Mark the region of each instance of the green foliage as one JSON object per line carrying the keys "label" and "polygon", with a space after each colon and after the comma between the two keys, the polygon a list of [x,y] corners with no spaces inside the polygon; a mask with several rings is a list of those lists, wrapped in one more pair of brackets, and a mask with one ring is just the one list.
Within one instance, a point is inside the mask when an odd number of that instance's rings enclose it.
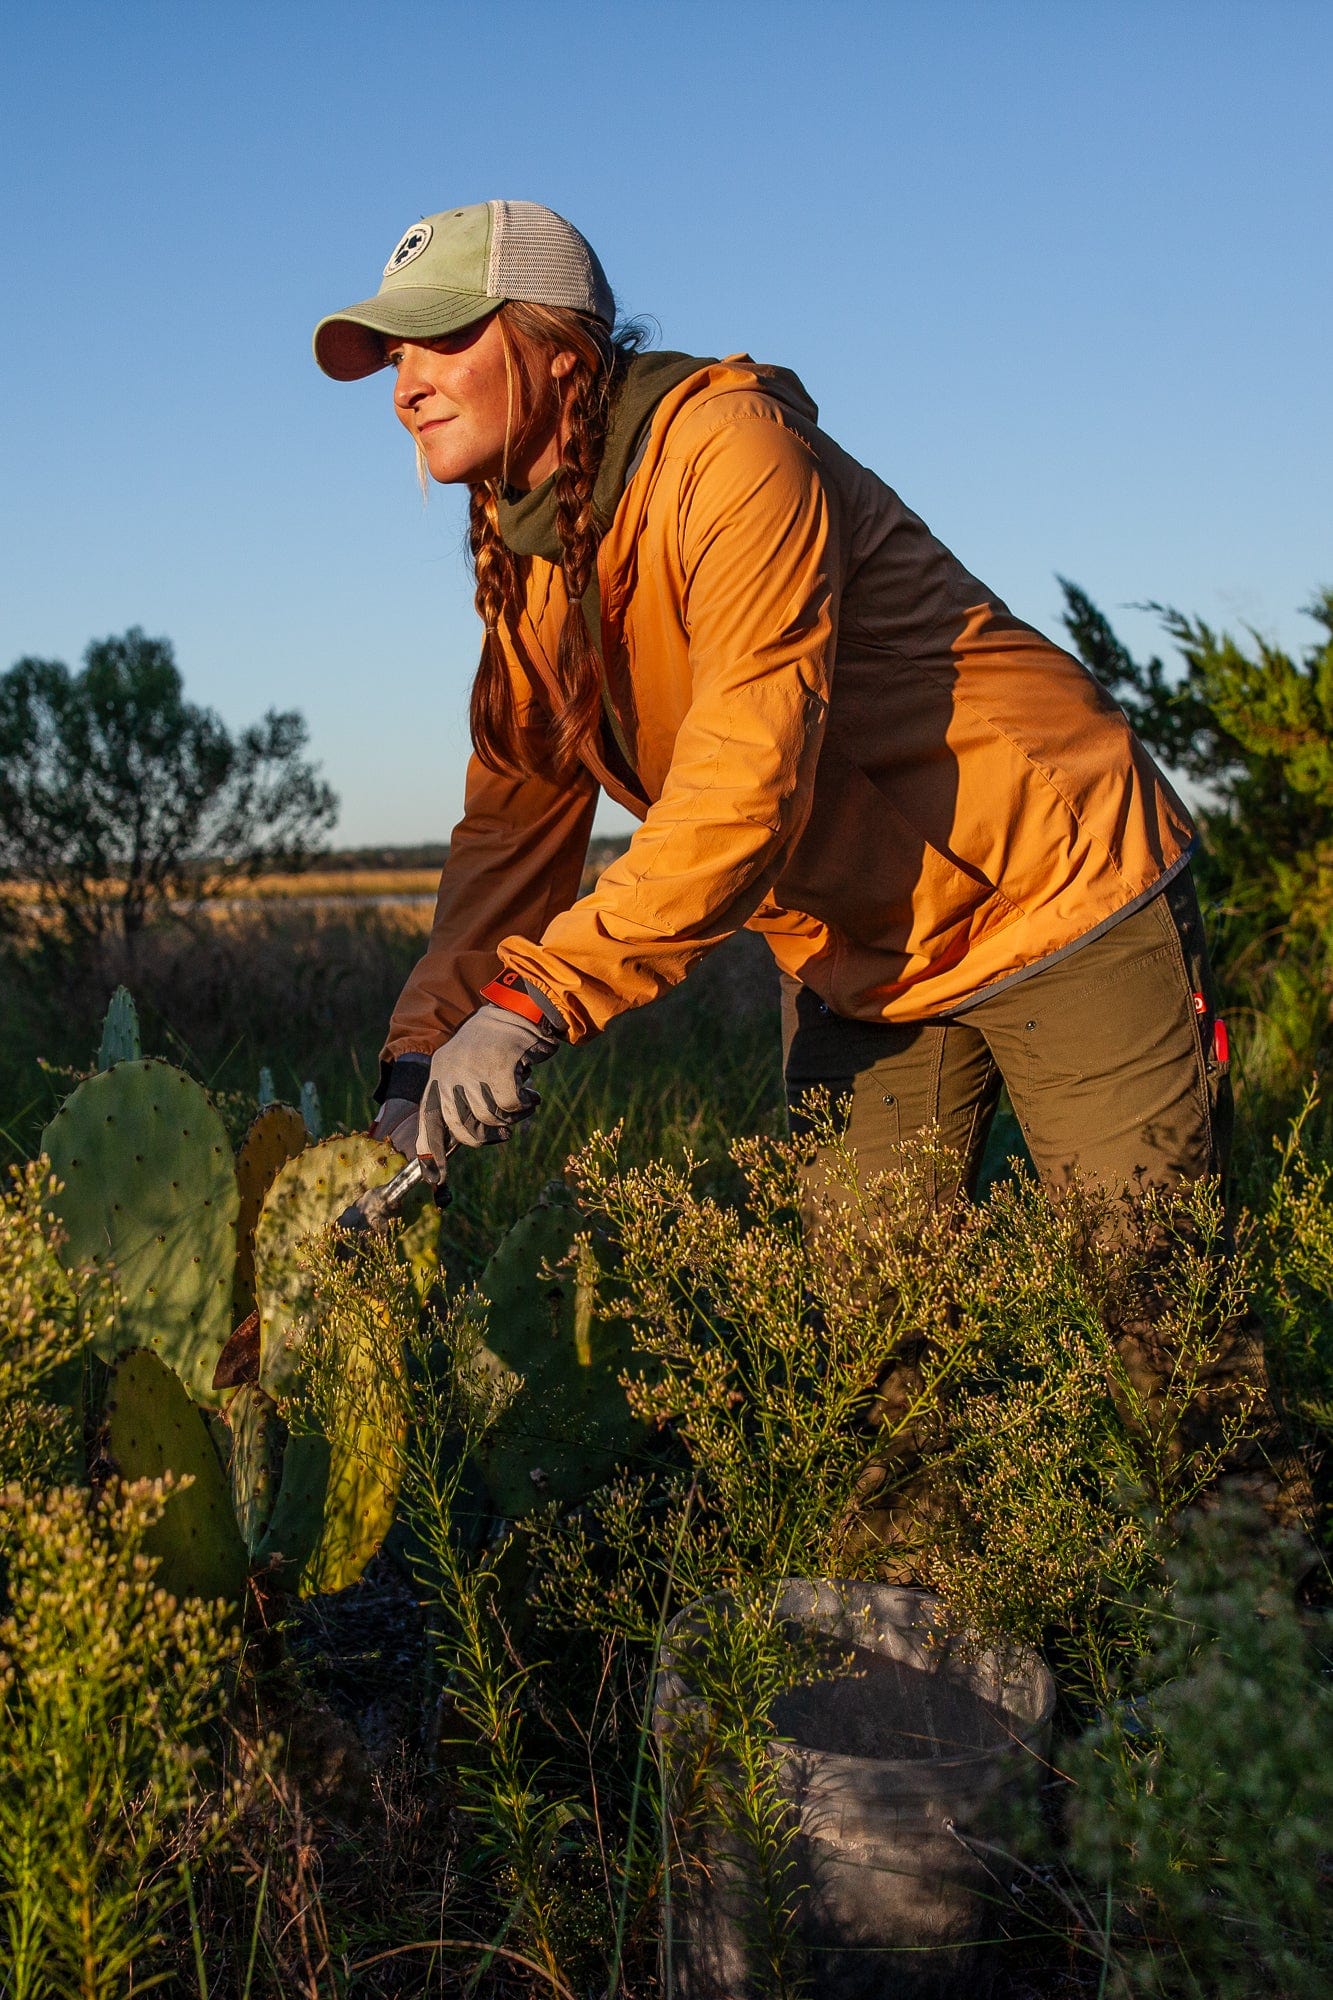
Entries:
{"label": "green foliage", "polygon": [[[571,1610],[642,1641],[653,1630],[667,1551],[676,1548],[681,1514],[688,1504],[691,1524],[677,1555],[678,1590],[688,1599],[720,1590],[760,1588],[792,1575],[874,1574],[877,1555],[858,1545],[857,1516],[873,1442],[883,1456],[922,1423],[968,1358],[969,1342],[951,1323],[950,1280],[956,1230],[974,1227],[965,1217],[931,1210],[921,1177],[894,1174],[859,1180],[855,1160],[828,1120],[808,1140],[734,1142],[731,1156],[747,1192],[744,1210],[696,1190],[694,1170],[660,1163],[617,1172],[613,1141],[595,1139],[572,1164],[583,1203],[613,1246],[604,1263],[605,1310],[626,1320],[646,1367],[629,1388],[629,1405],[645,1422],[670,1429],[689,1462],[689,1473],[663,1479],[652,1471],[626,1475],[586,1510],[615,1561],[608,1595],[584,1595],[586,1532],[578,1523],[547,1551],[554,1575],[581,1578]],[[871,1433],[874,1387],[908,1344],[932,1341],[919,1387]],[[803,1229],[800,1211],[820,1138],[826,1200],[817,1230]]]}
{"label": "green foliage", "polygon": [[634,1351],[624,1324],[594,1312],[595,1276],[586,1257],[571,1269],[575,1243],[585,1224],[559,1182],[548,1197],[509,1231],[486,1266],[477,1289],[488,1305],[485,1336],[478,1350],[478,1364],[494,1374],[503,1391],[503,1409],[481,1443],[479,1462],[497,1513],[514,1520],[549,1502],[570,1503],[604,1484],[642,1438],[643,1426],[631,1413],[620,1378],[631,1366]]}
{"label": "green foliage", "polygon": [[1263,1307],[1269,1356],[1285,1407],[1318,1431],[1333,1437],[1333,1163],[1318,1151],[1312,1133],[1320,1102],[1317,1089],[1312,1086],[1286,1135],[1274,1135],[1272,1143],[1277,1169],[1247,1230],[1247,1242]]}
{"label": "green foliage", "polygon": [[[64,1234],[49,1212],[55,1184],[44,1160],[13,1172],[8,1187],[0,1191],[0,1492],[14,1484],[33,1491],[73,1476],[80,1454],[81,1381],[84,1351],[91,1342],[105,1342],[115,1330],[115,1303],[106,1281],[82,1269],[69,1270],[62,1258]],[[0,1551],[4,1548],[5,1516],[0,1516]]]}
{"label": "green foliage", "polygon": [[[403,1462],[403,1442],[407,1421],[405,1352],[408,1330],[420,1307],[414,1271],[394,1241],[392,1263],[378,1261],[379,1285],[364,1281],[366,1249],[349,1258],[348,1242],[326,1228],[295,1250],[300,1285],[289,1292],[293,1314],[285,1346],[283,1375],[294,1434],[287,1448],[294,1488],[289,1496],[286,1471],[261,1556],[285,1533],[303,1529],[313,1505],[321,1468],[318,1444],[296,1452],[303,1433],[328,1443],[318,1537],[300,1572],[301,1594],[340,1591],[356,1580],[392,1525]],[[347,1188],[368,1157],[387,1150],[359,1139],[325,1143],[317,1180],[322,1189],[336,1188],[339,1211],[351,1197]],[[356,1183],[388,1178],[395,1166],[382,1161]],[[293,1182],[308,1201],[314,1182]],[[344,1158],[333,1149],[351,1144],[353,1151]],[[289,1566],[293,1552],[281,1549]]]}
{"label": "green foliage", "polygon": [[93,1501],[78,1489],[57,1490],[42,1498],[5,1497],[12,1546],[9,1614],[0,1625],[0,1930],[5,1942],[3,1988],[8,2000],[115,2000],[144,1986],[143,1969],[168,1915],[187,1899],[180,1835],[185,1814],[201,1797],[202,1732],[219,1711],[226,1674],[238,1644],[213,1607],[176,1601],[158,1586],[145,1544],[167,1501],[167,1488],[145,1483]]}
{"label": "green foliage", "polygon": [[132,940],[155,909],[260,866],[303,858],[311,839],[335,822],[337,799],[302,755],[308,731],[299,713],[273,711],[234,738],[214,713],[186,701],[170,641],[148,638],[138,627],[88,646],[81,674],[58,662],[25,657],[0,678],[0,870],[36,885],[44,905],[76,939],[98,938],[114,926]]}
{"label": "green foliage", "polygon": [[124,985],[117,987],[108,1005],[103,1025],[96,1066],[100,1070],[109,1069],[115,1062],[140,1060],[142,1053],[138,1018],[133,997]]}
{"label": "green foliage", "polygon": [[238,1531],[228,1484],[205,1419],[172,1372],[150,1353],[136,1350],[122,1356],[115,1369],[107,1406],[107,1451],[119,1475],[127,1483],[171,1480],[174,1488],[159,1520],[144,1532],[143,1552],[155,1561],[160,1585],[178,1599],[189,1596],[238,1602],[244,1595],[247,1567],[245,1546]]}
{"label": "green foliage", "polygon": [[1100,1701],[1111,1697],[1142,1644],[1135,1602],[1158,1561],[1166,1524],[1213,1482],[1247,1431],[1263,1383],[1251,1370],[1217,1380],[1217,1361],[1246,1324],[1249,1274],[1244,1260],[1229,1254],[1225,1216],[1217,1188],[1205,1183],[1125,1205],[1091,1189],[1074,1189],[1055,1202],[1029,1180],[998,1188],[972,1230],[951,1249],[949,1279],[959,1327],[970,1331],[971,1363],[941,1412],[940,1441],[924,1474],[936,1497],[925,1569],[956,1622],[981,1633],[1056,1647],[1067,1687]]}
{"label": "green foliage", "polygon": [[1290,1595],[1291,1554],[1249,1513],[1230,1509],[1195,1520],[1172,1564],[1172,1585],[1153,1597],[1139,1696],[1090,1730],[1075,1760],[1074,1857],[1088,1877],[1128,1904],[1129,1926],[1120,1941],[1128,1985],[1139,1994],[1213,2000],[1320,2000],[1333,1982],[1333,1906],[1327,1891],[1333,1856],[1333,1684],[1329,1677],[1333,1631],[1328,1616],[1300,1614]]}
{"label": "green foliage", "polygon": [[113,1266],[123,1302],[114,1329],[105,1328],[96,1349],[105,1359],[132,1346],[151,1350],[176,1371],[195,1402],[216,1403],[211,1381],[218,1357],[230,1333],[237,1194],[230,1147],[219,1117],[201,1086],[164,1062],[124,1062],[81,1083],[46,1128],[42,1143],[62,1184],[52,1204],[68,1236],[64,1254],[70,1265]]}
{"label": "green foliage", "polygon": [[1322,630],[1321,639],[1298,660],[1251,632],[1249,648],[1178,611],[1154,605],[1183,660],[1183,673],[1169,677],[1160,659],[1136,663],[1087,594],[1063,579],[1068,631],[1081,658],[1121,703],[1140,738],[1167,766],[1204,788],[1198,814],[1204,850],[1195,863],[1204,895],[1223,915],[1224,968],[1232,995],[1264,1015],[1261,1052],[1269,1061],[1307,1070],[1325,1051],[1333,989],[1333,591],[1319,591],[1307,612]]}
{"label": "green foliage", "polygon": [[[410,1532],[413,1565],[429,1614],[457,1743],[455,1779],[472,1846],[466,1863],[499,1902],[500,1936],[532,1956],[552,1981],[560,1976],[561,1952],[554,1881],[584,1815],[579,1805],[527,1751],[524,1711],[537,1683],[533,1669],[520,1661],[502,1616],[510,1542],[469,1555],[476,1539],[464,1518],[468,1459],[481,1451],[515,1388],[482,1362],[484,1306],[475,1294],[456,1301],[442,1318],[422,1312],[410,1266],[395,1235],[359,1239],[354,1264],[327,1238],[307,1251],[313,1307],[300,1346],[300,1404],[324,1433],[347,1432],[347,1394],[357,1396],[368,1379],[393,1385],[403,1420],[394,1424],[372,1411],[376,1443],[368,1467],[396,1489]],[[360,1359],[348,1368],[349,1349]]]}

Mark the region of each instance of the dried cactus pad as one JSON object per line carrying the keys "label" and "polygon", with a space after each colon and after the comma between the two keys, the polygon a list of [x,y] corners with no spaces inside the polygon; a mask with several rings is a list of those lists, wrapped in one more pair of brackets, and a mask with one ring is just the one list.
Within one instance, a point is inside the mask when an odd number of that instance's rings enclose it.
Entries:
{"label": "dried cactus pad", "polygon": [[306,1148],[307,1134],[301,1114],[291,1106],[273,1103],[261,1110],[247,1131],[237,1155],[236,1172],[240,1202],[237,1229],[237,1253],[233,1306],[238,1320],[247,1316],[255,1307],[255,1266],[254,1235],[262,1205],[281,1168]]}
{"label": "dried cactus pad", "polygon": [[356,1133],[310,1146],[280,1170],[264,1201],[255,1234],[255,1281],[261,1319],[260,1383],[270,1394],[280,1398],[294,1387],[295,1325],[311,1309],[310,1280],[296,1256],[300,1245],[336,1219],[366,1187],[388,1181],[405,1163],[402,1155],[386,1143]]}
{"label": "dried cactus pad", "polygon": [[573,1502],[605,1483],[642,1437],[643,1427],[630,1410],[618,1377],[633,1368],[634,1356],[627,1327],[595,1317],[593,1292],[568,1268],[555,1270],[586,1223],[572,1204],[558,1202],[540,1205],[517,1223],[496,1249],[478,1285],[490,1303],[485,1340],[477,1355],[482,1365],[508,1386],[516,1375],[523,1380],[477,1456],[493,1504],[503,1516],[516,1519],[549,1500]]}
{"label": "dried cactus pad", "polygon": [[106,1359],[131,1347],[151,1350],[174,1370],[194,1400],[214,1406],[220,1399],[212,1388],[213,1369],[231,1330],[237,1191],[231,1151],[222,1122],[202,1087],[165,1062],[125,1061],[85,1081],[69,1097],[43,1133],[42,1145],[64,1187],[52,1204],[68,1235],[62,1255],[71,1268],[87,1263],[113,1265],[122,1301],[118,1322],[99,1350]]}
{"label": "dried cactus pad", "polygon": [[108,1451],[123,1480],[160,1478],[167,1473],[189,1477],[192,1483],[169,1496],[163,1516],[146,1537],[145,1552],[158,1558],[158,1582],[175,1596],[238,1601],[246,1590],[247,1554],[234,1520],[228,1483],[201,1411],[193,1404],[175,1375],[152,1354],[137,1350],[124,1356],[116,1369],[108,1406]]}

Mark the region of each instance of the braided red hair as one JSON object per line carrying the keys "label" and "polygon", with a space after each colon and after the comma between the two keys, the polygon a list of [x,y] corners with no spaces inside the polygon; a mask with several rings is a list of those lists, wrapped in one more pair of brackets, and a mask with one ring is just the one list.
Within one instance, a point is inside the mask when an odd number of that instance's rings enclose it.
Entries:
{"label": "braided red hair", "polygon": [[[583,599],[593,579],[601,531],[593,513],[593,489],[600,469],[614,396],[640,337],[634,328],[614,339],[602,323],[584,314],[527,303],[509,302],[496,313],[518,383],[517,418],[510,450],[526,441],[545,424],[558,423],[563,438],[561,460],[555,475],[556,529],[568,602],[555,665],[560,700],[548,720],[547,743],[539,765],[558,777],[573,769],[583,745],[598,736],[601,714],[601,663],[583,612]],[[473,745],[484,763],[496,771],[519,772],[535,767],[531,744],[520,730],[512,683],[497,636],[502,628],[514,629],[524,593],[519,560],[503,541],[497,522],[497,487],[491,482],[470,488],[469,533],[476,583],[475,602],[486,633],[471,697],[470,720]],[[576,364],[559,383],[552,377],[548,362],[559,352],[573,352]]]}

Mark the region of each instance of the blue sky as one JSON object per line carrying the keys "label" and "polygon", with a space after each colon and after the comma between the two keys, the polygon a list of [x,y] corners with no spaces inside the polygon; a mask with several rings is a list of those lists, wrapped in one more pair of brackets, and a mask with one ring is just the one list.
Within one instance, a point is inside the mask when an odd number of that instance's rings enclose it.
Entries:
{"label": "blue sky", "polygon": [[625,309],[655,315],[665,345],[706,354],[740,350],[797,368],[838,440],[881,473],[988,584],[1035,624],[1055,628],[1059,571],[1084,583],[1140,647],[1153,642],[1152,620],[1118,607],[1153,598],[1301,646],[1313,635],[1298,609],[1333,573],[1330,491],[1333,8],[1324,0],[1197,4],[1192,0],[918,0],[877,4],[416,4],[38,3],[0,21],[0,256],[0,667],[25,652],[76,661],[88,639],[136,624],[174,639],[190,693],[239,725],[273,704],[305,710],[317,753],[345,802],[340,838],[353,843],[445,838],[461,805],[466,696],[477,647],[457,497],[438,491],[424,511],[383,377],[349,387],[327,383],[309,357],[315,319],[371,291],[398,235],[418,214],[494,195],[540,199],[568,214],[595,243]]}

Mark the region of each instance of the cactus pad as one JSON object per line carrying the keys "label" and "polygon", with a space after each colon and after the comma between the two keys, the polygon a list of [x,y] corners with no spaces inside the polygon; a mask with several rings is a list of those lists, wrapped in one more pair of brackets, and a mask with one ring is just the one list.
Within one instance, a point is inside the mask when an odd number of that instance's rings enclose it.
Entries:
{"label": "cactus pad", "polygon": [[237,1318],[246,1317],[255,1308],[255,1231],[263,1202],[282,1167],[306,1148],[307,1134],[301,1114],[290,1106],[273,1103],[261,1110],[247,1131],[237,1155],[236,1169],[239,1197],[236,1262],[233,1304]]}
{"label": "cactus pad", "polygon": [[117,1062],[139,1060],[141,1056],[141,1041],[137,1011],[132,995],[124,985],[119,985],[113,994],[105,1014],[97,1062],[98,1070],[105,1071]]}
{"label": "cactus pad", "polygon": [[229,1402],[225,1414],[229,1437],[228,1473],[233,1509],[239,1530],[250,1556],[254,1556],[265,1534],[274,1510],[282,1474],[287,1431],[274,1403],[257,1384],[247,1383],[239,1388]]}
{"label": "cactus pad", "polygon": [[238,1601],[246,1590],[246,1552],[235,1522],[226,1479],[202,1412],[195,1407],[176,1376],[151,1353],[136,1351],[124,1356],[116,1369],[108,1406],[108,1451],[123,1480],[158,1478],[169,1472],[192,1483],[169,1496],[163,1516],[145,1539],[145,1552],[158,1558],[158,1582],[175,1596]]}
{"label": "cactus pad", "polygon": [[332,1440],[319,1542],[301,1574],[301,1595],[342,1590],[355,1582],[391,1528],[401,1475],[401,1435],[392,1435],[383,1411],[371,1411],[347,1424]]}
{"label": "cactus pad", "polygon": [[487,1264],[478,1287],[490,1304],[486,1336],[477,1357],[485,1368],[507,1384],[521,1376],[522,1383],[478,1453],[480,1468],[497,1511],[512,1520],[551,1500],[566,1502],[581,1498],[611,1477],[617,1462],[633,1450],[643,1434],[618,1379],[635,1360],[627,1327],[595,1318],[593,1292],[568,1269],[543,1271],[560,1263],[585,1224],[576,1208],[565,1200],[539,1205],[512,1228]]}
{"label": "cactus pad", "polygon": [[295,1323],[311,1309],[310,1279],[296,1256],[301,1243],[333,1222],[366,1187],[387,1181],[405,1164],[402,1156],[386,1143],[356,1133],[311,1146],[281,1168],[264,1202],[255,1234],[255,1272],[261,1322],[260,1381],[270,1394],[281,1398],[293,1388]]}
{"label": "cactus pad", "polygon": [[231,1330],[237,1188],[226,1130],[202,1087],[165,1062],[121,1061],[113,1069],[89,1078],[74,1091],[42,1134],[42,1147],[64,1187],[51,1203],[68,1236],[61,1255],[72,1269],[82,1264],[113,1265],[122,1301],[116,1327],[98,1347],[104,1359],[133,1346],[151,1350],[176,1372],[195,1401],[214,1405],[213,1370]]}
{"label": "cactus pad", "polygon": [[321,1538],[330,1472],[330,1446],[324,1436],[310,1432],[291,1435],[285,1448],[279,1489],[269,1522],[254,1552],[255,1568],[286,1588],[297,1588]]}
{"label": "cactus pad", "polygon": [[323,1118],[319,1095],[316,1085],[311,1079],[301,1085],[299,1102],[301,1115],[310,1141],[317,1142],[323,1137]]}

